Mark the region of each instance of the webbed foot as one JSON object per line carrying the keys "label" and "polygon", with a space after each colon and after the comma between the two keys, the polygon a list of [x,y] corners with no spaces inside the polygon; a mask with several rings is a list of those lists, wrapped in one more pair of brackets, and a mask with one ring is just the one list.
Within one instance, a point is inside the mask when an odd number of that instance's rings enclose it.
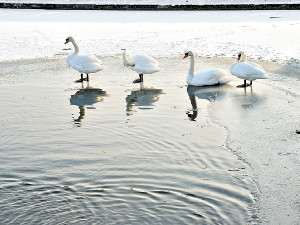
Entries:
{"label": "webbed foot", "polygon": [[246,84],[241,84],[243,85],[238,85],[235,87],[240,88],[244,88],[252,85],[248,84],[244,85]]}
{"label": "webbed foot", "polygon": [[139,78],[135,80],[134,79],[133,83],[141,83],[141,79]]}
{"label": "webbed foot", "polygon": [[84,79],[79,79],[74,82],[76,83],[80,83],[84,81]]}
{"label": "webbed foot", "polygon": [[247,86],[251,86],[252,84],[252,80],[249,85],[246,81],[246,80],[243,81],[245,82],[241,85],[236,86],[239,88],[246,88]]}

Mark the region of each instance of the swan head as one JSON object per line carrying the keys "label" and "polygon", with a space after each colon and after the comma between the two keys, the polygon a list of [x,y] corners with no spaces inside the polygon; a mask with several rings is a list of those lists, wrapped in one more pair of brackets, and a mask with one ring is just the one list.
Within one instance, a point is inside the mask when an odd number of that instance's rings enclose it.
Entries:
{"label": "swan head", "polygon": [[136,65],[134,64],[130,62],[129,62],[128,58],[130,53],[129,52],[127,49],[120,49],[124,51],[123,54],[123,64],[126,66],[132,66],[132,67]]}
{"label": "swan head", "polygon": [[186,51],[184,56],[183,59],[188,58],[186,57],[191,56],[195,54],[191,51]]}
{"label": "swan head", "polygon": [[74,38],[71,36],[70,36],[66,38],[66,40],[65,44],[69,43],[67,42],[72,42],[73,43],[74,42]]}
{"label": "swan head", "polygon": [[246,62],[247,60],[246,54],[242,51],[241,50],[238,54],[238,56],[237,60],[242,62]]}

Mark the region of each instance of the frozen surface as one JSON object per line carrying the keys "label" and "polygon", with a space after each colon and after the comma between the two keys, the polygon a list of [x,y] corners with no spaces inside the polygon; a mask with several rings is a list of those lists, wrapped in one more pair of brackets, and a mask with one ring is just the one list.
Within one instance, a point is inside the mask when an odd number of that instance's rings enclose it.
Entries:
{"label": "frozen surface", "polygon": [[196,12],[186,11],[169,12],[87,11],[58,11],[7,9],[0,9],[0,61],[48,57],[53,57],[54,55],[69,54],[71,50],[62,50],[72,48],[72,44],[64,45],[65,38],[71,35],[75,38],[82,52],[94,54],[102,57],[120,54],[122,48],[130,49],[132,53],[142,53],[154,56],[166,56],[182,54],[187,49],[193,50],[198,55],[206,57],[236,57],[236,53],[241,50],[245,51],[250,58],[257,59],[278,61],[283,60],[300,59],[299,37],[300,33],[300,11],[225,11]]}
{"label": "frozen surface", "polygon": [[0,2],[23,3],[41,3],[64,4],[144,4],[148,5],[152,4],[159,5],[204,5],[225,4],[272,4],[289,3],[287,4],[294,3],[299,3],[299,0],[236,0],[238,1],[232,0],[3,0]]}
{"label": "frozen surface", "polygon": [[[174,72],[166,70],[172,68],[177,73],[182,73],[182,81],[179,75],[175,78],[174,85],[183,86],[188,63],[178,59],[187,49],[196,51],[197,55],[208,57],[218,57],[223,59],[214,58],[215,66],[222,66],[225,70],[234,60],[226,57],[236,57],[236,53],[241,50],[245,51],[250,59],[267,60],[272,60],[276,62],[287,61],[283,65],[269,62],[262,65],[273,80],[254,82],[253,89],[236,89],[235,85],[241,80],[234,80],[219,99],[212,101],[210,107],[212,116],[217,123],[229,130],[228,147],[252,167],[261,193],[259,201],[260,205],[262,224],[296,224],[299,219],[299,135],[295,135],[295,130],[299,128],[299,71],[300,49],[299,45],[300,23],[300,16],[299,11],[259,11],[223,12],[138,12],[96,11],[60,11],[0,9],[0,62],[15,60],[47,57],[44,64],[51,64],[52,60],[62,60],[74,50],[71,44],[64,45],[65,38],[70,35],[74,36],[83,52],[95,54],[101,57],[121,54],[121,48],[128,48],[133,53],[143,53],[158,57],[169,57],[170,62],[166,67],[165,78],[164,82],[169,84],[169,78]],[[65,82],[65,77],[61,76],[61,66],[56,66],[55,71],[58,78]],[[32,73],[32,82],[39,82],[36,78],[36,73]],[[13,70],[10,77],[18,82],[24,82],[15,78]],[[22,73],[21,68],[16,62],[17,73]],[[0,71],[1,79],[5,79],[6,73]],[[109,74],[109,68],[103,72]],[[155,82],[156,76],[151,79]]]}
{"label": "frozen surface", "polygon": [[[253,82],[253,87],[244,89],[227,90],[224,96],[211,104],[211,112],[216,122],[228,129],[229,135],[227,142],[229,148],[243,159],[254,169],[255,179],[259,187],[261,194],[258,202],[259,204],[261,224],[270,224],[275,225],[279,224],[292,225],[299,224],[300,218],[299,198],[300,178],[299,168],[300,166],[299,156],[300,144],[300,135],[295,133],[300,127],[299,119],[300,115],[299,106],[300,108],[300,86],[299,71],[300,67],[289,65],[282,66],[259,62],[273,79],[269,80],[258,80]],[[239,80],[240,85],[243,80]]]}

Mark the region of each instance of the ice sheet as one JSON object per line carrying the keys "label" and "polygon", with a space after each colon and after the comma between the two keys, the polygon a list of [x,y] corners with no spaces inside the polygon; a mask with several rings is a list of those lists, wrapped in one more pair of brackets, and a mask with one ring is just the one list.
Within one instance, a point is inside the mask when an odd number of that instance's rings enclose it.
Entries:
{"label": "ice sheet", "polygon": [[142,53],[154,56],[166,56],[183,54],[188,49],[195,51],[197,55],[208,57],[236,57],[236,53],[241,50],[245,51],[249,58],[276,61],[296,59],[300,60],[299,38],[300,34],[300,16],[299,11],[216,11],[204,12],[178,11],[174,12],[116,11],[57,11],[10,9],[0,9],[0,61],[49,57],[56,55],[70,54],[73,50],[62,50],[72,48],[72,44],[64,45],[65,38],[71,35],[76,39],[81,51],[101,56],[109,56],[121,53],[121,48],[128,48],[133,53]]}

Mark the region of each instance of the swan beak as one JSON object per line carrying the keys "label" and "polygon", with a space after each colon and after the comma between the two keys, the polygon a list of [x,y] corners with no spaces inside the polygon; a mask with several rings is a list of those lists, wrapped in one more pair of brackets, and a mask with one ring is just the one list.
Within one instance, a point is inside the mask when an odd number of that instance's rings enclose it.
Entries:
{"label": "swan beak", "polygon": [[237,60],[239,61],[241,57],[241,54],[239,54]]}
{"label": "swan beak", "polygon": [[67,39],[65,43],[66,44],[70,41]]}
{"label": "swan beak", "polygon": [[184,59],[188,57],[188,56],[187,52],[183,58]]}

